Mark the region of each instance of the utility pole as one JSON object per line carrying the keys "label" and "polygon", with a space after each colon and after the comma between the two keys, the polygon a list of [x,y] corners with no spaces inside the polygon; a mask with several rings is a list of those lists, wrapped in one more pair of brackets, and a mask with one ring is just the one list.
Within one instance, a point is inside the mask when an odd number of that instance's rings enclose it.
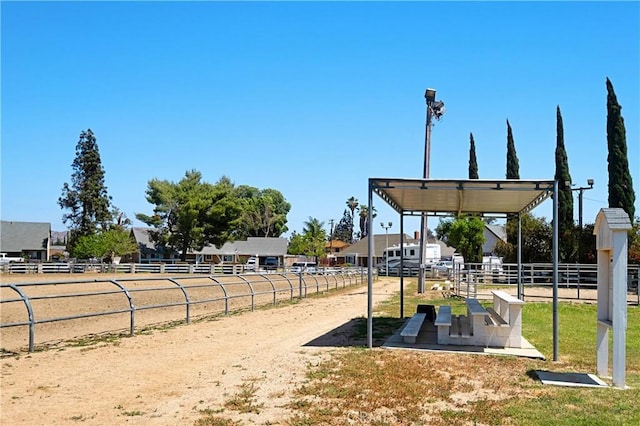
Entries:
{"label": "utility pole", "polygon": [[[435,101],[436,94],[436,90],[428,88],[425,93],[426,105],[425,153],[424,154],[423,179],[429,179],[430,165],[431,131],[433,117],[439,120],[445,110],[443,101]],[[423,212],[421,216],[420,237],[420,272],[418,278],[418,293],[425,293],[426,260],[426,245],[428,241],[428,229],[427,212]]]}
{"label": "utility pole", "polygon": [[[594,181],[593,179],[587,179],[588,187],[571,188],[571,191],[579,191],[578,195],[579,207],[579,220],[578,224],[579,230],[578,244],[578,248],[577,263],[581,263],[582,251],[582,246],[581,242],[583,234],[583,191],[593,189]],[[566,182],[570,188],[572,182]]]}
{"label": "utility pole", "polygon": [[333,241],[333,231],[334,219],[330,219],[329,221],[330,225],[330,236],[329,234],[330,242],[330,257],[328,257],[329,261],[329,266],[334,266],[332,265],[333,253],[332,247]]}

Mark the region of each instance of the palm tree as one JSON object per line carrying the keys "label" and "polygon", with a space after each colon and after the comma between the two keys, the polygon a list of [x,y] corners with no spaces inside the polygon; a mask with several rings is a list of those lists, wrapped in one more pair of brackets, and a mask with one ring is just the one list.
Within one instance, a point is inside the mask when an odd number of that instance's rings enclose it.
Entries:
{"label": "palm tree", "polygon": [[307,243],[308,248],[307,253],[314,256],[317,264],[318,262],[318,257],[325,254],[324,249],[326,238],[326,232],[324,228],[324,223],[315,218],[309,217],[309,220],[304,222],[303,237]]}
{"label": "palm tree", "polygon": [[[363,238],[367,236],[368,222],[368,212],[369,214],[368,206],[364,205],[359,205],[359,212],[360,220],[359,224],[360,228],[360,238]],[[372,218],[375,218],[377,215],[376,209],[374,206],[372,209]]]}
{"label": "palm tree", "polygon": [[349,208],[351,212],[352,225],[350,230],[351,234],[351,241],[349,242],[353,242],[353,234],[354,230],[353,228],[353,224],[355,221],[354,213],[359,204],[357,199],[356,198],[352,196],[346,202],[346,203]]}

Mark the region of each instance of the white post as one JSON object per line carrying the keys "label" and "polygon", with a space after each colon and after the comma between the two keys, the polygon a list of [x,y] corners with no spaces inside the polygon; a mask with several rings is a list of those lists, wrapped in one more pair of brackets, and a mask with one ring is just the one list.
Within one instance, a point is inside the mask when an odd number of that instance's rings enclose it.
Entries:
{"label": "white post", "polygon": [[598,253],[598,300],[597,319],[596,366],[598,375],[606,376],[608,372],[608,329],[612,328],[613,338],[613,349],[612,381],[614,387],[625,388],[627,307],[627,253],[628,249],[627,234],[632,225],[626,212],[619,208],[601,209],[597,216],[594,231]]}

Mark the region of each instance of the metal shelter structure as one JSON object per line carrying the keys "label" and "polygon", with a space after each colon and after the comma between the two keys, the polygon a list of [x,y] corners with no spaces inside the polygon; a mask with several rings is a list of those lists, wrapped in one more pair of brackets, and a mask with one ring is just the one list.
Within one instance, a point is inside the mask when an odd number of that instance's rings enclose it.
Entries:
{"label": "metal shelter structure", "polygon": [[[553,200],[553,331],[554,361],[558,359],[558,311],[557,307],[558,291],[558,206],[557,199],[558,183],[554,180],[543,180],[505,179],[501,180],[469,179],[457,179],[451,180],[435,179],[375,178],[369,178],[368,193],[369,216],[368,221],[368,235],[372,235],[373,217],[373,194],[377,195],[400,215],[400,234],[404,233],[403,222],[404,216],[447,216],[465,213],[491,217],[504,217],[508,215],[518,215],[518,298],[523,299],[523,289],[521,265],[521,216],[531,211],[551,196]],[[367,329],[369,349],[373,346],[373,238],[368,239],[368,317]],[[400,282],[401,316],[404,316],[403,277],[401,273]],[[401,262],[400,270],[404,269]]]}

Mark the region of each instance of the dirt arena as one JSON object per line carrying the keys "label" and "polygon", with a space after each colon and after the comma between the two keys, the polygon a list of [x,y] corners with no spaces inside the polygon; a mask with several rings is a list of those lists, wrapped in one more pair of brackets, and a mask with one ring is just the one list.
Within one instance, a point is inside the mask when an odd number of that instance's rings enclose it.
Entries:
{"label": "dirt arena", "polygon": [[[221,416],[240,421],[244,424],[280,424],[291,415],[287,407],[293,389],[303,383],[308,364],[314,365],[333,351],[364,342],[355,342],[351,336],[352,319],[367,316],[367,286],[361,285],[345,289],[329,297],[311,298],[272,309],[260,309],[138,333],[134,336],[73,347],[67,340],[95,333],[94,324],[84,325],[76,321],[52,323],[38,330],[39,342],[45,342],[48,349],[30,354],[24,350],[27,334],[24,327],[2,328],[1,407],[0,424],[15,425],[119,424],[160,425],[192,424],[203,416],[202,412],[221,412]],[[249,383],[255,390],[255,404],[263,406],[259,414],[250,413],[242,414],[224,409],[225,403]],[[374,304],[386,299],[398,291],[398,278],[382,278],[374,284]],[[111,330],[128,330],[127,316],[120,318],[103,317],[99,321],[115,321],[102,327]],[[166,321],[165,312],[150,310],[143,319],[150,323]],[[2,282],[19,281],[33,282],[36,276],[2,275]],[[551,291],[547,289],[527,289],[527,294],[549,300]],[[575,290],[560,288],[560,297],[575,298]],[[581,296],[595,303],[595,292],[584,292]],[[36,278],[61,281],[63,276],[37,276]],[[425,297],[441,297],[441,292],[434,291]],[[22,350],[6,349],[17,344]]]}
{"label": "dirt arena", "polygon": [[[0,424],[14,425],[117,424],[145,424],[164,425],[191,424],[203,416],[200,410],[221,410],[225,401],[240,391],[243,384],[254,384],[256,404],[264,404],[260,414],[241,414],[225,411],[222,416],[235,418],[246,424],[277,424],[290,416],[286,407],[291,391],[303,381],[307,365],[317,363],[322,357],[348,343],[351,330],[341,330],[355,318],[367,316],[367,285],[349,288],[329,297],[304,299],[299,303],[272,309],[263,309],[152,331],[127,338],[85,346],[63,345],[39,352],[2,357]],[[397,279],[381,279],[374,284],[374,304],[389,297],[397,290]],[[63,321],[53,327],[68,327]],[[113,329],[123,328],[119,322]]]}

